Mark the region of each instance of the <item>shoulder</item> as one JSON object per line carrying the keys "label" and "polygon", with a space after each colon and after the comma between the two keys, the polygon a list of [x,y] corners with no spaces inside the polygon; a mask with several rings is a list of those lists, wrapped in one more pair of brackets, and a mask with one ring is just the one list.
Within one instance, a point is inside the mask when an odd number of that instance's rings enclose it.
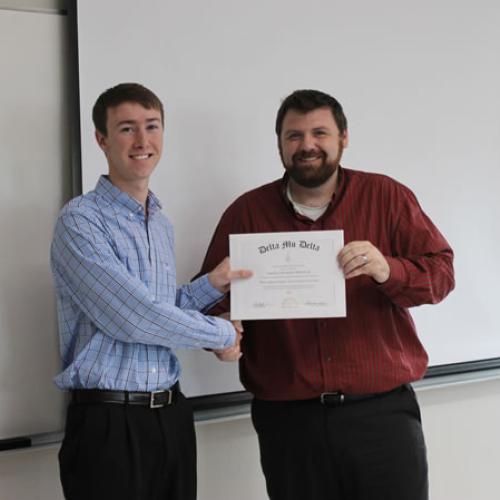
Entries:
{"label": "shoulder", "polygon": [[94,226],[104,226],[106,218],[112,208],[109,202],[94,191],[91,191],[74,198],[67,202],[60,211],[56,224],[56,230],[62,226],[66,227],[71,226],[77,226],[80,222],[87,221]]}
{"label": "shoulder", "polygon": [[281,190],[282,178],[278,180],[268,183],[248,191],[237,197],[224,211],[219,221],[217,228],[217,233],[229,233],[248,232],[256,231],[256,227],[257,221],[265,220],[267,215],[276,211],[280,203],[283,204],[282,197],[280,191]]}
{"label": "shoulder", "polygon": [[384,174],[343,168],[343,172],[345,176],[345,182],[346,190],[357,190],[392,197],[407,197],[414,198],[413,192],[406,186],[397,180],[389,176]]}
{"label": "shoulder", "polygon": [[244,193],[237,198],[233,202],[226,211],[237,211],[246,208],[253,209],[264,206],[268,208],[270,203],[280,199],[280,192],[282,184],[282,178],[267,183]]}

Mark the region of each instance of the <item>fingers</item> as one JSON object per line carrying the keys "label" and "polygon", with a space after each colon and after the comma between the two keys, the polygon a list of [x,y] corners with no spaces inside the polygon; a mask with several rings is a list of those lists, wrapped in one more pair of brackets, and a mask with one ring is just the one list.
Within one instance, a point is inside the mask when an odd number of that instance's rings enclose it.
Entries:
{"label": "fingers", "polygon": [[214,353],[220,361],[231,362],[236,361],[240,359],[242,355],[240,342],[241,340],[241,334],[237,333],[237,337],[236,341],[234,345],[228,348],[220,350],[214,350]]}
{"label": "fingers", "polygon": [[222,351],[214,351],[214,353],[219,360],[225,362],[232,362],[237,361],[241,358],[242,354],[240,350],[232,347]]}
{"label": "fingers", "polygon": [[216,356],[219,360],[229,362],[236,361],[241,358],[242,354],[241,351],[239,344],[225,349],[217,350],[213,351]]}
{"label": "fingers", "polygon": [[228,277],[229,281],[232,281],[238,279],[245,279],[251,277],[254,273],[250,270],[244,269],[241,269],[237,270],[232,270],[228,272]]}
{"label": "fingers", "polygon": [[[236,331],[235,342],[233,346],[223,349],[213,351],[216,356],[219,360],[224,361],[230,362],[239,360],[242,355],[241,348],[241,344],[243,328],[240,320],[235,320],[230,323],[232,323]],[[230,314],[228,313],[223,313],[221,317]]]}
{"label": "fingers", "polygon": [[380,283],[384,282],[389,278],[390,272],[390,268],[386,258],[382,254],[370,241],[353,241],[344,246],[338,255],[338,261],[346,280],[361,275],[368,275]]}
{"label": "fingers", "polygon": [[240,334],[240,338],[241,337],[244,330],[243,327],[242,322],[239,320],[233,320],[232,323],[237,333]]}
{"label": "fingers", "polygon": [[229,257],[225,257],[208,275],[208,278],[213,287],[222,292],[225,293],[229,290],[231,281],[238,279],[245,279],[252,276],[252,271],[246,269],[230,270],[230,264]]}
{"label": "fingers", "polygon": [[352,258],[346,265],[344,268],[344,273],[346,280],[351,278],[362,274],[366,274],[370,270],[366,267],[370,264],[369,258],[366,254],[362,254]]}
{"label": "fingers", "polygon": [[361,274],[361,268],[368,265],[370,260],[369,254],[371,253],[371,242],[357,241],[348,243],[338,254],[338,261],[340,266],[344,273],[346,279]]}
{"label": "fingers", "polygon": [[239,346],[242,339],[242,333],[235,328],[236,331],[236,335],[234,345],[231,347],[235,347]]}

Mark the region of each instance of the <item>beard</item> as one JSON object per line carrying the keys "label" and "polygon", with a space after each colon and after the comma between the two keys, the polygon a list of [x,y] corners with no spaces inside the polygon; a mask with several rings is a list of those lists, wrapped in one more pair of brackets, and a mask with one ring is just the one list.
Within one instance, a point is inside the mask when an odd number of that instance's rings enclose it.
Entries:
{"label": "beard", "polygon": [[[343,150],[341,143],[337,156],[333,159],[328,159],[325,151],[302,151],[294,154],[290,165],[284,165],[289,176],[299,185],[308,188],[315,188],[320,186],[326,182],[335,172],[339,165]],[[300,161],[310,157],[315,157],[320,161],[320,165],[306,165]]]}

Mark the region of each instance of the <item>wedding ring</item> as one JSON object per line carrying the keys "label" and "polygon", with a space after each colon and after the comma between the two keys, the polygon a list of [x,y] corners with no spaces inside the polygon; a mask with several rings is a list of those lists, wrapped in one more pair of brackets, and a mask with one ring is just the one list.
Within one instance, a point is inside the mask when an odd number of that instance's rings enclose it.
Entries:
{"label": "wedding ring", "polygon": [[361,255],[361,256],[364,263],[365,265],[368,261],[368,257],[364,254]]}

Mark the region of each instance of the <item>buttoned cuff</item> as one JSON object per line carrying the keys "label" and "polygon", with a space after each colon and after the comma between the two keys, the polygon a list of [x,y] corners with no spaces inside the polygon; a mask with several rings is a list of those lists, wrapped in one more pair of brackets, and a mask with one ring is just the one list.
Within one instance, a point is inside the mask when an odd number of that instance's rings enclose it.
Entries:
{"label": "buttoned cuff", "polygon": [[221,347],[218,349],[224,349],[233,346],[236,340],[236,331],[234,327],[230,321],[224,319],[219,317],[214,317],[217,321],[217,325],[221,333]]}
{"label": "buttoned cuff", "polygon": [[404,287],[407,280],[407,273],[406,269],[404,265],[400,259],[395,257],[385,257],[388,263],[390,268],[390,275],[387,281],[383,283],[378,285],[388,296],[394,295],[400,292],[400,290]]}
{"label": "buttoned cuff", "polygon": [[208,274],[205,274],[196,280],[196,284],[200,287],[201,292],[208,297],[211,301],[215,302],[221,300],[225,294],[221,292],[212,286],[208,278]]}

